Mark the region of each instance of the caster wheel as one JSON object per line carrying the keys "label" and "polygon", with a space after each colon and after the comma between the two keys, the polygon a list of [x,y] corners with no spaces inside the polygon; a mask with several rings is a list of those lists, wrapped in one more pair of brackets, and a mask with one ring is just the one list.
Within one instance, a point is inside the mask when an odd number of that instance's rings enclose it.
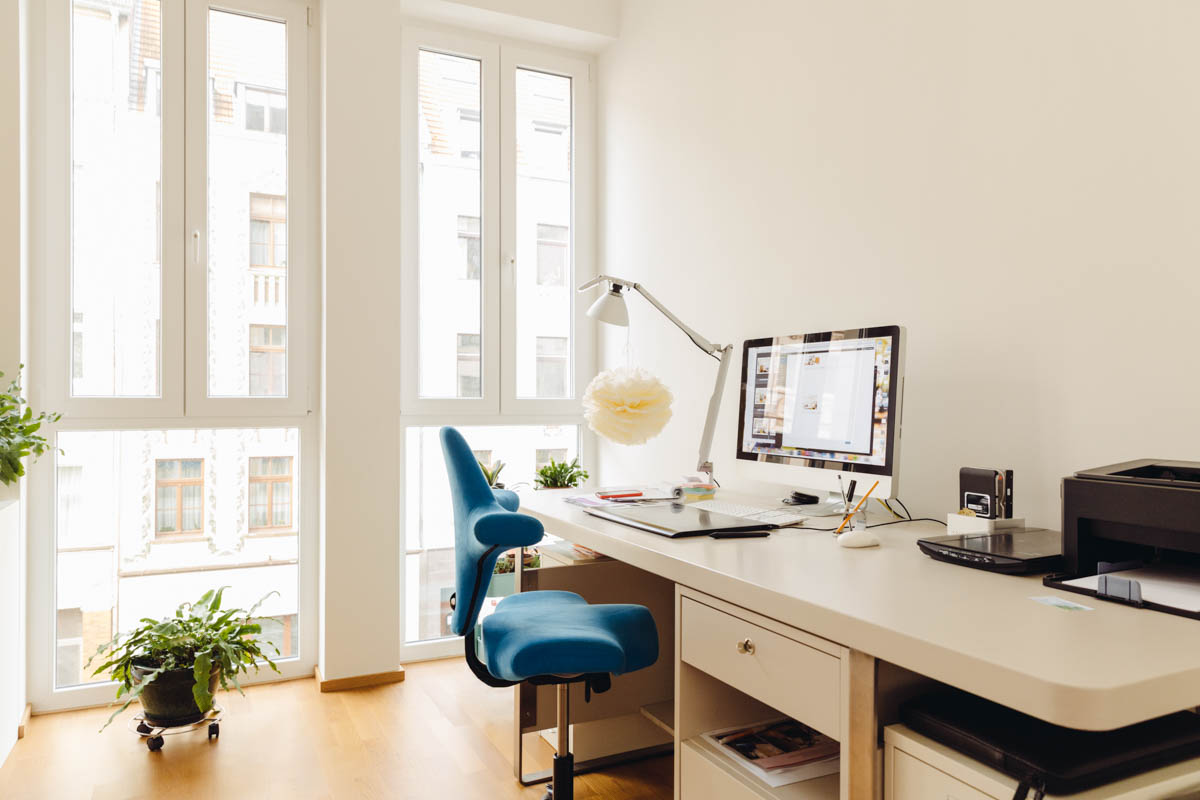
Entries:
{"label": "caster wheel", "polygon": [[137,726],[136,731],[140,734],[149,734],[151,731],[153,729],[144,722],[140,722]]}
{"label": "caster wheel", "polygon": [[208,726],[208,739],[219,738],[220,732],[220,728],[218,723],[214,722]]}
{"label": "caster wheel", "polygon": [[149,751],[153,752],[161,750],[164,744],[164,740],[162,736],[155,736],[147,740],[147,746]]}
{"label": "caster wheel", "polygon": [[548,787],[544,795],[542,800],[553,800],[553,787]]}

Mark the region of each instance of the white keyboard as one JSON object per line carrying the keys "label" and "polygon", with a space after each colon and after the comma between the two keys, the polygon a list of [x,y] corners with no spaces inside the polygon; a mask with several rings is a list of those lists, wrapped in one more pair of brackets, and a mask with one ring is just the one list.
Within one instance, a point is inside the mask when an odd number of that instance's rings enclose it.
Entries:
{"label": "white keyboard", "polygon": [[808,516],[795,509],[783,507],[779,508],[767,508],[715,500],[703,500],[691,504],[693,508],[755,521],[774,524],[782,527],[802,523],[808,520]]}

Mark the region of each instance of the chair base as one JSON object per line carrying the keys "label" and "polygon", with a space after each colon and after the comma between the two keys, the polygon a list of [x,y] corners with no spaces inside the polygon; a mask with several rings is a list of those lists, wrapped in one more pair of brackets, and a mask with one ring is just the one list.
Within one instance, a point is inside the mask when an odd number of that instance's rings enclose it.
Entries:
{"label": "chair base", "polygon": [[542,800],[573,800],[574,761],[572,753],[568,753],[564,755],[556,755],[553,760],[553,774],[550,786],[549,785]]}

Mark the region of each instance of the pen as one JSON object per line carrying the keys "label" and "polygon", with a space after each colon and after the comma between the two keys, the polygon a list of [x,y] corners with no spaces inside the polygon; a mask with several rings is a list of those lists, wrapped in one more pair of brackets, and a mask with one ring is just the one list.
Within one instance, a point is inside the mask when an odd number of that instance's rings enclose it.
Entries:
{"label": "pen", "polygon": [[880,482],[876,481],[852,511],[848,513],[837,530],[836,533],[840,534],[847,523],[869,498]]}
{"label": "pen", "polygon": [[855,494],[856,490],[856,480],[852,479],[847,492],[847,496],[846,500],[848,505],[854,501]]}
{"label": "pen", "polygon": [[844,509],[849,506],[849,502],[847,499],[845,488],[843,482],[842,474],[839,472],[837,475],[839,485],[839,489],[843,502],[843,507]]}

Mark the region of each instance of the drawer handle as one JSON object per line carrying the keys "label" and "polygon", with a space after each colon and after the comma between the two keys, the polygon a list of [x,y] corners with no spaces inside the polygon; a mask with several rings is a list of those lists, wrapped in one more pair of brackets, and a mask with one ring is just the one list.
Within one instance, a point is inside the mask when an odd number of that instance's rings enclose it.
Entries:
{"label": "drawer handle", "polygon": [[753,655],[755,651],[755,645],[749,637],[736,643],[735,649],[740,654]]}

